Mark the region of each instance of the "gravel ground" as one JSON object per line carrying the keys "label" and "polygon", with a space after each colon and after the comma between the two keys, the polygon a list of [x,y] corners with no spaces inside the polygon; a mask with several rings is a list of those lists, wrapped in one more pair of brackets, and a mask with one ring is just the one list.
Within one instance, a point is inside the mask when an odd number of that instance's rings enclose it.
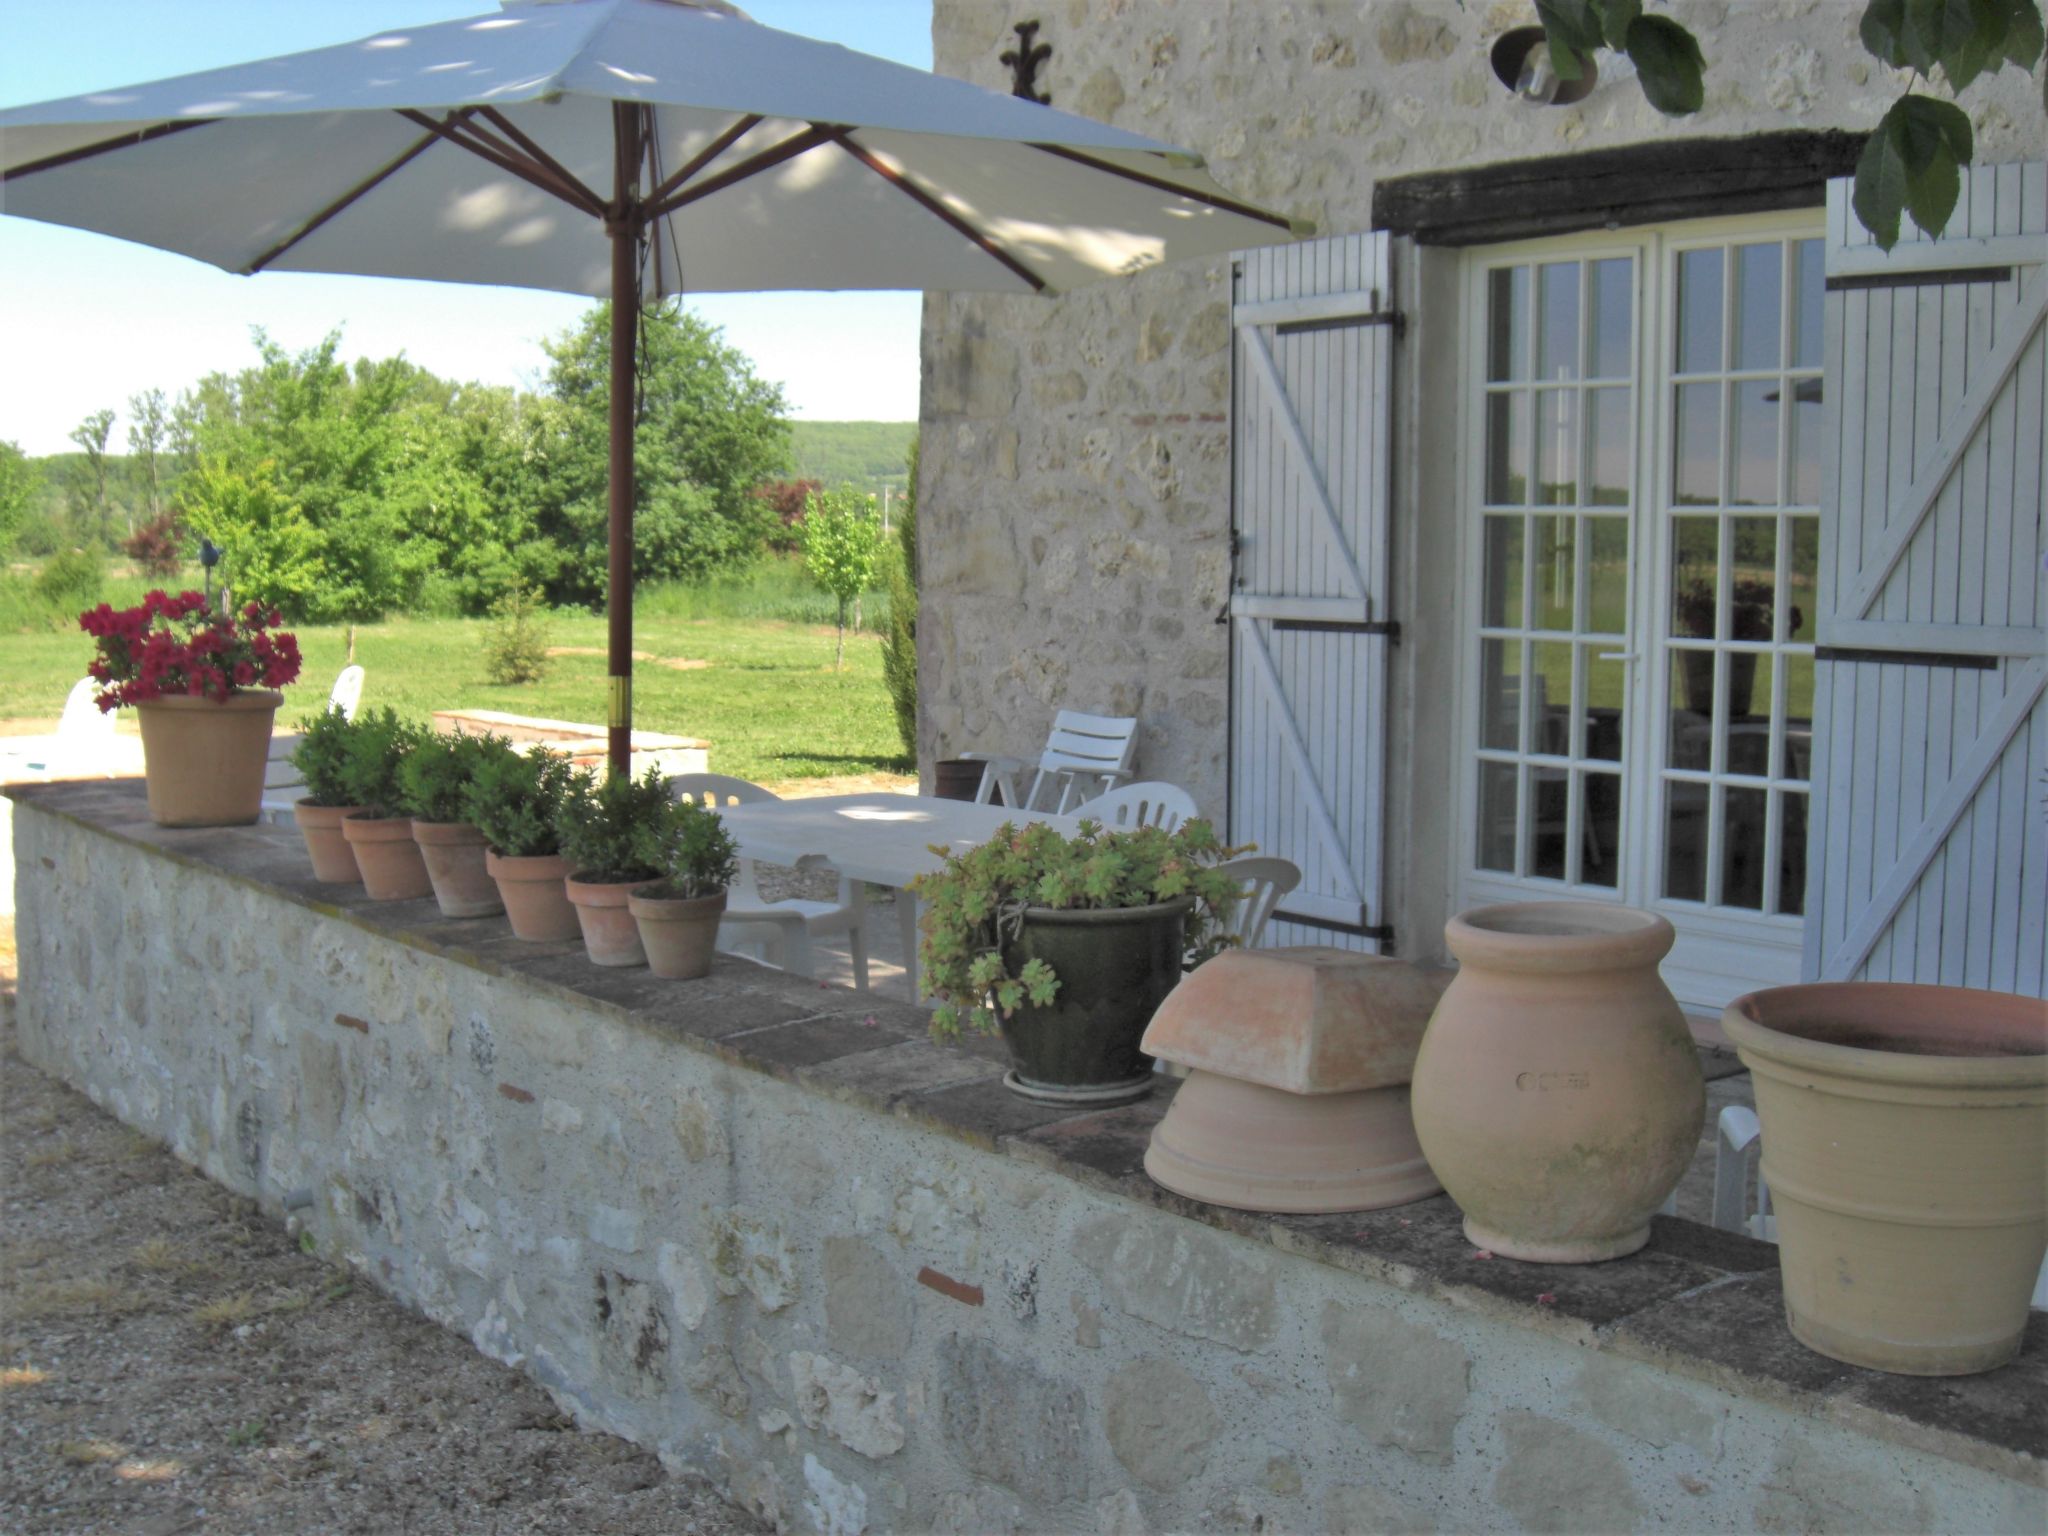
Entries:
{"label": "gravel ground", "polygon": [[538,1387],[299,1247],[252,1203],[221,1189],[13,1054],[11,933],[0,936],[0,1382],[0,1531],[178,1536],[194,1533],[417,1533],[603,1532],[610,1536],[741,1536],[761,1528],[700,1486],[669,1478],[651,1453],[611,1436],[579,1433]]}

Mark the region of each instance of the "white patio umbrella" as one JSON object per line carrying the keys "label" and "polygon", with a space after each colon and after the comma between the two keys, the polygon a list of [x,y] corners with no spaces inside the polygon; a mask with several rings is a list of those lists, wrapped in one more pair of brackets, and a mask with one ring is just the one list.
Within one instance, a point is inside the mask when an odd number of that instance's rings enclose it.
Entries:
{"label": "white patio umbrella", "polygon": [[227,270],[347,273],[540,288],[611,297],[609,641],[611,763],[624,770],[630,733],[634,342],[641,303],[679,292],[906,288],[1041,293],[1307,233],[1307,227],[1228,196],[1191,155],[1125,131],[752,22],[721,0],[508,0],[497,14],[379,34],[354,43],[0,112],[0,212],[90,229],[193,256]]}

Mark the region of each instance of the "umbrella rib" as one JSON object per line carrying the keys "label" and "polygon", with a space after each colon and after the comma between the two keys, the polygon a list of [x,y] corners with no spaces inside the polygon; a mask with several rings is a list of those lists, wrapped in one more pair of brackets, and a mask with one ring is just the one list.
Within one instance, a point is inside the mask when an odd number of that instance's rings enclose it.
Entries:
{"label": "umbrella rib", "polygon": [[1186,187],[1166,178],[1128,168],[1058,144],[1039,142],[1030,146],[1049,155],[1068,160],[1105,174],[1131,181],[1212,207],[1293,231],[1293,221],[1287,217],[1231,198]]}
{"label": "umbrella rib", "polygon": [[814,126],[696,185],[688,187],[663,201],[644,207],[644,217],[650,220],[664,218],[692,203],[830,141],[835,130]]}
{"label": "umbrella rib", "polygon": [[0,184],[121,149],[133,147],[188,129],[210,125],[222,120],[217,118],[198,118],[158,124],[34,161],[0,172]]}
{"label": "umbrella rib", "polygon": [[589,200],[592,207],[601,207],[602,201],[598,194],[550,155],[534,140],[515,125],[498,108],[487,106],[481,109],[481,115],[501,131],[505,136],[568,186],[574,188]]}
{"label": "umbrella rib", "polygon": [[739,118],[702,151],[652,191],[645,201],[652,206],[659,206],[707,165],[716,159],[741,138],[764,120],[762,116],[751,114]]}
{"label": "umbrella rib", "polygon": [[398,108],[398,114],[426,129],[431,133],[523,180],[554,197],[594,217],[603,217],[603,206],[587,203],[581,190],[562,185],[537,164],[524,162],[480,138],[465,138],[452,127],[441,123],[412,108]]}
{"label": "umbrella rib", "polygon": [[853,140],[850,129],[838,128],[829,135],[843,150],[950,227],[1029,285],[1034,292],[1044,293],[1048,285],[1046,281],[1002,248],[996,241],[921,187],[904,172],[888,165],[866,147]]}
{"label": "umbrella rib", "polygon": [[242,270],[242,275],[253,275],[265,269],[272,263],[314,233],[330,220],[376,187],[438,141],[438,135],[430,133],[423,136],[398,156],[323,209],[287,238],[263,253]]}

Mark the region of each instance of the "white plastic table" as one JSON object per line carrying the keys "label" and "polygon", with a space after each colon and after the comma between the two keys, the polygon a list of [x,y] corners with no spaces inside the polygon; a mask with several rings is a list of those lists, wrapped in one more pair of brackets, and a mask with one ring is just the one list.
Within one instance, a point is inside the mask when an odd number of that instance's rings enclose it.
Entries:
{"label": "white plastic table", "polygon": [[803,869],[829,868],[843,876],[896,889],[905,968],[913,998],[917,997],[917,903],[905,890],[913,879],[942,867],[942,857],[930,851],[933,844],[962,852],[989,840],[1006,822],[1055,824],[1068,833],[1078,829],[1080,819],[933,797],[873,793],[759,802],[721,808],[720,814],[744,858]]}

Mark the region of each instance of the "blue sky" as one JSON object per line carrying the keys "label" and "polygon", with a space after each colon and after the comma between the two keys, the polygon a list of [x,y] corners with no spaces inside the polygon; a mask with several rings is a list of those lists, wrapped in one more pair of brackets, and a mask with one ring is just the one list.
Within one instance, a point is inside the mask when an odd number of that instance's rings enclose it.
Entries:
{"label": "blue sky", "polygon": [[[249,279],[108,237],[0,216],[0,436],[37,455],[68,450],[68,430],[98,408],[119,412],[112,445],[124,448],[127,397],[154,386],[172,395],[209,371],[238,369],[254,360],[249,327],[259,325],[290,350],[310,346],[338,324],[345,356],[404,354],[442,376],[516,385],[533,384],[546,365],[539,340],[572,324],[586,304],[575,297],[476,286],[280,273]],[[15,105],[351,40],[380,30],[489,12],[489,0],[0,0],[0,105]],[[911,419],[917,411],[919,297],[914,294],[712,295],[691,304],[785,389],[796,415],[822,419]],[[930,0],[742,0],[742,9],[764,24],[837,42],[929,69]]]}

